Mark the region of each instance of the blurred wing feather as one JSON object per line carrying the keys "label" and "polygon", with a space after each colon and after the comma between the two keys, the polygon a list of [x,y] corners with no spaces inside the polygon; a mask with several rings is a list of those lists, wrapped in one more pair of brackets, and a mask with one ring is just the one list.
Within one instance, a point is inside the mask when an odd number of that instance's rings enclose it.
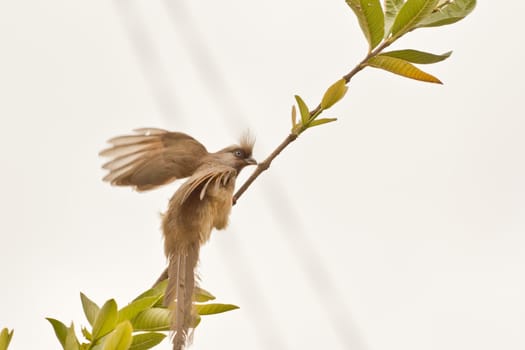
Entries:
{"label": "blurred wing feather", "polygon": [[183,133],[173,132],[155,128],[142,128],[134,130],[136,134],[115,137],[109,140],[111,147],[100,152],[100,156],[111,157],[110,161],[106,162],[102,167],[110,172],[103,179],[116,186],[131,186],[140,191],[148,190],[181,178],[189,177],[201,164],[203,159],[208,153],[204,146],[192,137]]}

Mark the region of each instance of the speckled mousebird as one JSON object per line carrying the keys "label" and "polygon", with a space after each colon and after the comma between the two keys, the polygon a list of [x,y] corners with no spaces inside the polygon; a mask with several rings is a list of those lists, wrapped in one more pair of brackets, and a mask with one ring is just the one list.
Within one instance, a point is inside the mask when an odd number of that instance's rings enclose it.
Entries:
{"label": "speckled mousebird", "polygon": [[154,128],[135,129],[135,134],[115,137],[109,140],[111,147],[100,152],[101,156],[112,157],[103,167],[110,172],[103,179],[115,186],[130,186],[139,191],[149,190],[181,178],[188,178],[178,189],[170,200],[167,211],[163,216],[162,226],[164,238],[165,252],[168,262],[167,274],[168,282],[164,302],[171,310],[171,323],[173,350],[182,350],[187,342],[189,329],[195,324],[195,312],[192,306],[192,297],[196,283],[195,270],[198,262],[200,246],[209,239],[212,229],[225,229],[232,206],[232,200],[236,177],[245,166],[257,163],[252,157],[254,140],[247,135],[242,137],[239,145],[230,146],[213,153],[208,152],[202,144],[187,134]]}

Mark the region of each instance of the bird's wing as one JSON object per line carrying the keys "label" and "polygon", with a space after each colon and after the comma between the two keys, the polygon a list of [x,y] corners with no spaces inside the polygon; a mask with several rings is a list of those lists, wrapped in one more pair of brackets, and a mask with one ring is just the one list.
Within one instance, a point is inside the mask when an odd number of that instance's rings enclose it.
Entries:
{"label": "bird's wing", "polygon": [[179,132],[170,132],[162,129],[150,128],[135,129],[135,134],[115,137],[109,140],[111,146],[98,154],[112,159],[102,166],[110,172],[102,179],[116,186],[131,186],[140,191],[149,190],[168,183],[174,180],[191,176],[201,164],[203,159],[208,153],[205,147],[199,142],[190,136]]}
{"label": "bird's wing", "polygon": [[201,201],[210,190],[223,186],[233,185],[232,181],[234,181],[237,175],[237,171],[233,168],[229,166],[218,164],[211,165],[209,164],[205,164],[194,173],[181,187],[178,191],[181,195],[180,200],[180,204],[184,203],[189,196],[197,190]]}

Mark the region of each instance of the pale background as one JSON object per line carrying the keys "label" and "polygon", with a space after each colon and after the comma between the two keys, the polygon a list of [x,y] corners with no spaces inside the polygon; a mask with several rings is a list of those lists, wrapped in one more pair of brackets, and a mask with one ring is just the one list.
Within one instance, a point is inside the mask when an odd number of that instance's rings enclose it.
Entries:
{"label": "pale background", "polygon": [[[202,284],[222,301],[241,305],[241,310],[205,318],[196,332],[193,349],[239,349],[476,350],[525,348],[525,191],[524,50],[522,19],[525,1],[481,1],[472,15],[454,26],[417,31],[400,42],[395,48],[416,48],[438,53],[455,50],[450,60],[423,68],[444,80],[445,86],[425,84],[367,68],[353,80],[346,99],[326,115],[339,117],[339,122],[308,131],[275,161],[271,169],[257,180],[234,209],[229,230],[215,233],[201,255]],[[121,307],[154,281],[164,266],[159,216],[178,183],[145,195],[103,184],[98,154],[107,139],[145,125],[189,132],[213,151],[233,143],[247,126],[258,136],[255,157],[262,160],[287,134],[293,94],[300,94],[312,105],[317,104],[325,88],[352,68],[365,53],[366,45],[353,14],[342,0],[196,1],[171,0],[101,1],[27,1],[0,1],[0,115],[2,119],[0,220],[1,254],[0,326],[16,329],[11,349],[56,349],[60,347],[45,316],[85,325],[78,292],[82,291],[99,303],[115,297]],[[158,349],[171,348],[166,341]]]}

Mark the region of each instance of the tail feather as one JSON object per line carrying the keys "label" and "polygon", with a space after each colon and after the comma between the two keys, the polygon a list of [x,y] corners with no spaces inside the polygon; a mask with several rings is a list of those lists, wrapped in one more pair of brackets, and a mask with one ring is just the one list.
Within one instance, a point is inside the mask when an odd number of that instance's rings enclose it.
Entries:
{"label": "tail feather", "polygon": [[168,271],[169,280],[165,296],[165,303],[171,310],[171,330],[175,333],[172,340],[173,346],[173,350],[183,350],[188,340],[188,333],[190,328],[192,328],[195,322],[195,314],[192,305],[193,297],[193,293],[195,286],[195,270],[198,262],[199,252],[199,243],[191,244],[185,249],[179,249],[178,252],[170,257]]}

